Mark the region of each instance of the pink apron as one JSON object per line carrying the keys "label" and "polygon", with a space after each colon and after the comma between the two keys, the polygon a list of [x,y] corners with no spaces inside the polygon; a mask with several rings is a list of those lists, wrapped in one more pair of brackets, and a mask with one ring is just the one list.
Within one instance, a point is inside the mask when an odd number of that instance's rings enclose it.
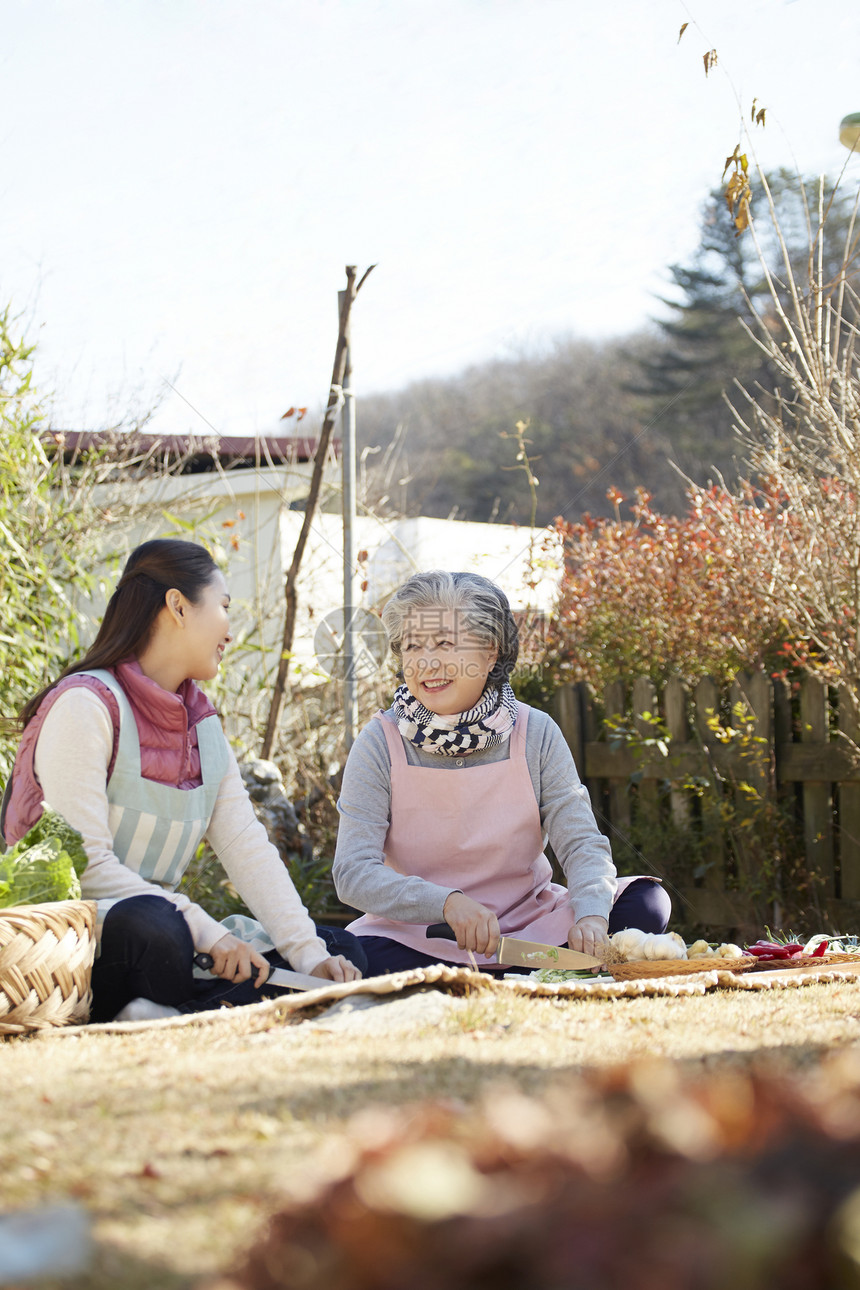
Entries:
{"label": "pink apron", "polygon": [[[412,765],[407,760],[401,736],[394,721],[380,714],[391,758],[391,820],[385,843],[384,861],[394,871],[460,890],[495,911],[503,934],[563,946],[575,919],[567,889],[551,882],[552,868],[544,853],[541,820],[525,754],[529,708],[520,702],[508,760],[470,768],[467,774]],[[348,925],[355,934],[386,936],[414,949],[458,963],[469,964],[469,954],[452,942],[428,941],[424,926],[367,914]],[[479,963],[495,962],[478,954]]]}

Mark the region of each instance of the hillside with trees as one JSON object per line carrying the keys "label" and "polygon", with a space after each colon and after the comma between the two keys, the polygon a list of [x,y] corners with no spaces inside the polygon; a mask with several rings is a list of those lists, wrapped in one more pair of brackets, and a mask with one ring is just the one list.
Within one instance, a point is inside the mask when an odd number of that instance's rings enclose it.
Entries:
{"label": "hillside with trees", "polygon": [[365,455],[368,500],[405,513],[524,524],[530,518],[529,490],[517,462],[517,441],[511,436],[517,421],[527,422],[528,454],[539,480],[537,522],[544,525],[560,514],[604,513],[606,488],[612,483],[630,491],[643,480],[663,481],[662,493],[679,503],[682,491],[665,461],[672,448],[657,424],[648,428],[648,399],[634,389],[642,364],[656,343],[645,334],[601,344],[572,339],[560,340],[547,353],[477,366],[454,378],[422,381],[396,393],[364,399],[359,407],[359,440],[364,449],[381,447],[381,452]]}
{"label": "hillside with trees", "polygon": [[[735,418],[724,396],[741,386],[771,400],[779,383],[776,367],[749,333],[755,310],[769,309],[770,287],[751,236],[737,237],[721,190],[712,193],[703,207],[700,242],[689,263],[668,266],[669,287],[659,320],[637,334],[599,342],[568,336],[539,352],[475,366],[458,375],[416,382],[400,391],[367,397],[360,404],[357,422],[367,503],[397,512],[483,521],[528,523],[532,504],[512,433],[518,420],[527,422],[528,454],[539,483],[537,523],[613,513],[605,492],[611,485],[629,497],[643,488],[663,513],[680,514],[686,509],[685,477],[702,486],[720,478],[731,486],[738,479]],[[797,181],[781,173],[769,177],[769,189],[798,279],[806,280],[811,228],[818,225],[819,211],[806,211]],[[837,272],[850,215],[851,196],[825,188],[827,236],[820,248],[823,276]],[[770,235],[766,195],[754,184],[751,202],[763,215],[757,232],[777,296],[787,291],[780,247]]]}

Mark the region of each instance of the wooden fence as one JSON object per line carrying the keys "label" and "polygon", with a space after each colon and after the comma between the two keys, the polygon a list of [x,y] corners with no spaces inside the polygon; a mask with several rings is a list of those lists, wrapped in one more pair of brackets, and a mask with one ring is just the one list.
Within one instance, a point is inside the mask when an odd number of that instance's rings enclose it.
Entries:
{"label": "wooden fence", "polygon": [[[697,827],[696,794],[684,785],[694,776],[720,785],[720,793],[733,795],[735,832],[743,827],[745,814],[738,786],[745,783],[756,789],[759,825],[764,804],[782,807],[781,818],[789,818],[805,853],[807,871],[815,876],[805,928],[824,921],[820,930],[860,931],[860,761],[855,752],[860,736],[847,704],[818,680],[807,677],[798,688],[760,673],[743,674],[725,692],[706,679],[689,692],[677,681],[670,681],[659,696],[648,679],[608,686],[600,701],[584,684],[566,685],[555,694],[553,713],[567,740],[598,817],[618,854],[642,810],[653,807],[682,829]],[[762,915],[761,905],[753,912],[749,891],[768,886],[744,871],[744,851],[718,832],[698,838],[707,860],[699,875],[673,879],[679,921],[736,929],[751,928]],[[747,715],[748,737],[721,739],[714,727],[715,715],[726,728],[738,714],[737,703]],[[642,736],[638,744],[611,739],[603,721],[615,714]],[[669,737],[665,754],[648,745],[656,716]],[[780,926],[779,876],[767,880],[776,884],[766,916]]]}

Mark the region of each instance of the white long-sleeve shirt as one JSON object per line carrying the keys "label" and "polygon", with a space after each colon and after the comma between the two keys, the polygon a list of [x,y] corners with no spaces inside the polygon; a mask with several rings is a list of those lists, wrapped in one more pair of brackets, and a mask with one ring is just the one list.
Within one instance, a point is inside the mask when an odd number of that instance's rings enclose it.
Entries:
{"label": "white long-sleeve shirt", "polygon": [[[46,801],[81,833],[89,862],[81,881],[83,898],[94,900],[156,893],[173,903],[185,916],[196,950],[206,952],[226,933],[224,927],[186,896],[151,883],[123,864],[114,851],[108,820],[107,775],[113,751],[114,731],[108,708],[91,689],[72,686],[57,698],[44,722],[36,745],[34,767]],[[278,950],[297,971],[308,973],[329,955],[278,853],[255,814],[231,749],[229,767],[221,783],[206,838],[243,900],[269,934]]]}

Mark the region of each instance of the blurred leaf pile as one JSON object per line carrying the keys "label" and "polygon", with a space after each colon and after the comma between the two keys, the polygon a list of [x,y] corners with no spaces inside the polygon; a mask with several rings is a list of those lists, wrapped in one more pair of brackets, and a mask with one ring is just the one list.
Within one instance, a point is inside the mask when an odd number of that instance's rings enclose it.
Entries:
{"label": "blurred leaf pile", "polygon": [[780,1290],[839,1289],[860,1285],[860,1056],[847,1052],[827,1065],[789,1077],[763,1068],[686,1075],[670,1063],[644,1062],[576,1078],[536,1100],[515,1092],[492,1088],[477,1112],[452,1104],[424,1104],[409,1110],[363,1113],[350,1125],[333,1171],[310,1198],[282,1209],[237,1272],[206,1286],[208,1290],[484,1290],[585,1290],[622,1285],[630,1290],[744,1290],[778,1283]]}

